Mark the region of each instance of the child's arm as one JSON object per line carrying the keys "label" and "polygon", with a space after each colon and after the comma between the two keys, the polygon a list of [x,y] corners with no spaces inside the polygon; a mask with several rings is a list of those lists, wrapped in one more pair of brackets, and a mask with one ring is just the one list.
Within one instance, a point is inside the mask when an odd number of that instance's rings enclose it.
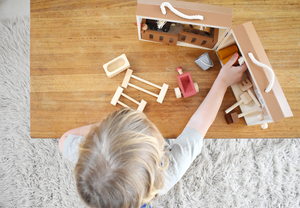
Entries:
{"label": "child's arm", "polygon": [[198,131],[204,137],[210,127],[214,121],[221,105],[223,98],[228,87],[241,81],[243,74],[247,69],[245,64],[236,67],[232,66],[236,61],[238,57],[236,53],[222,68],[219,74],[207,96],[193,115],[186,126],[188,127],[192,127]]}
{"label": "child's arm", "polygon": [[84,136],[85,136],[88,131],[89,131],[90,127],[94,125],[95,124],[91,125],[88,125],[80,127],[70,130],[63,134],[59,141],[59,148],[62,154],[63,150],[63,145],[65,140],[69,134]]}

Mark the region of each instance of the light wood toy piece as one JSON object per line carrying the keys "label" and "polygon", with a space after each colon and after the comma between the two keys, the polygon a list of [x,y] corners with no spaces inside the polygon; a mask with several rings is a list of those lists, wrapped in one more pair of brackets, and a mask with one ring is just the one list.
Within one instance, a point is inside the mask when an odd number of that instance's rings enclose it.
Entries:
{"label": "light wood toy piece", "polygon": [[122,54],[122,55],[118,57],[103,65],[103,67],[108,77],[111,78],[116,75],[129,68],[130,68],[130,64],[125,54]]}
{"label": "light wood toy piece", "polygon": [[235,108],[240,105],[244,103],[245,104],[247,104],[252,101],[252,99],[248,92],[244,92],[244,93],[240,95],[240,99],[242,99],[236,103],[226,110],[225,109],[226,114],[227,114]]}
{"label": "light wood toy piece", "polygon": [[[128,69],[126,73],[122,83],[122,87],[127,88],[127,86],[130,86],[134,88],[149,94],[155,97],[157,97],[157,102],[162,103],[167,91],[169,86],[168,85],[164,83],[162,87],[158,85],[152,83],[148,81],[138,77],[134,75],[132,75],[133,71],[134,70]],[[133,78],[137,80],[147,84],[149,85],[157,88],[160,89],[160,93],[158,94],[153,93],[147,90],[137,86],[130,83],[129,84],[130,78]]]}
{"label": "light wood toy piece", "polygon": [[177,77],[179,88],[178,87],[173,90],[175,90],[175,94],[177,98],[181,98],[181,92],[183,96],[185,98],[195,95],[199,92],[199,87],[197,83],[193,81],[191,77],[190,72],[185,72],[184,74],[181,67],[177,67],[177,71],[179,74]]}
{"label": "light wood toy piece", "polygon": [[248,111],[247,112],[238,114],[235,112],[234,112],[230,114],[226,114],[225,117],[228,124],[237,123],[239,120],[239,118],[246,116],[250,114],[258,112],[258,110],[256,109]]}
{"label": "light wood toy piece", "polygon": [[142,100],[140,101],[142,102],[139,102],[134,99],[123,93],[123,89],[122,87],[118,87],[111,101],[111,104],[115,106],[117,103],[123,106],[124,107],[130,107],[120,101],[119,100],[119,99],[121,95],[133,102],[137,104],[138,106],[137,110],[142,112],[144,109],[147,103],[146,101]]}
{"label": "light wood toy piece", "polygon": [[238,59],[239,65],[242,65],[245,61],[244,57],[242,56]]}
{"label": "light wood toy piece", "polygon": [[263,123],[261,126],[262,129],[264,130],[268,128],[268,124],[267,123]]}
{"label": "light wood toy piece", "polygon": [[254,94],[251,89],[252,85],[253,86],[251,82],[247,77],[246,79],[239,83],[238,84],[238,85],[243,92],[247,91],[251,97],[252,99],[259,108],[261,106],[260,102],[259,102]]}

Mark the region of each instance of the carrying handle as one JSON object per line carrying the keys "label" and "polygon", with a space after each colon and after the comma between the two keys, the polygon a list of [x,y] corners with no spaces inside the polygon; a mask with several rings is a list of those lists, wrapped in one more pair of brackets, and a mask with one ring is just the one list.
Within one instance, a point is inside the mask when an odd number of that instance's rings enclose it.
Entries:
{"label": "carrying handle", "polygon": [[268,66],[256,60],[252,53],[250,52],[248,52],[248,55],[252,61],[252,62],[258,66],[259,66],[268,70],[271,76],[271,80],[268,86],[265,90],[266,93],[270,92],[270,91],[272,88],[274,84],[275,79],[275,75],[274,72],[271,67]]}
{"label": "carrying handle", "polygon": [[208,64],[204,62],[204,61],[200,59],[200,62],[207,66],[208,67],[213,67],[214,66],[213,62],[212,64]]}
{"label": "carrying handle", "polygon": [[166,11],[165,7],[167,7],[175,14],[185,19],[189,19],[189,20],[193,19],[197,19],[202,20],[205,18],[201,15],[186,15],[182,13],[177,10],[168,2],[163,2],[160,6],[161,10],[164,15],[166,15]]}

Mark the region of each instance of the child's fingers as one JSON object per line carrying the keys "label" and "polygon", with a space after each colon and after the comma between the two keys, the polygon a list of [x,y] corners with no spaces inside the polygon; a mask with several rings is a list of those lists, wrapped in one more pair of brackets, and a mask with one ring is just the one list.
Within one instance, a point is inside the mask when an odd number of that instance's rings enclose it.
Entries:
{"label": "child's fingers", "polygon": [[230,67],[236,62],[238,58],[238,54],[236,52],[225,65],[226,67]]}
{"label": "child's fingers", "polygon": [[244,73],[247,69],[247,67],[245,63],[244,63],[241,65],[236,67],[240,72]]}

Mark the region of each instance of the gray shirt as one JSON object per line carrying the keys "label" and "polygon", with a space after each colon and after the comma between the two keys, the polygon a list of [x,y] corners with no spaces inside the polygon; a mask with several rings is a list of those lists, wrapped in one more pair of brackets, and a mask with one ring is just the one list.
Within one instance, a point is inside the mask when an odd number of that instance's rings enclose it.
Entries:
{"label": "gray shirt", "polygon": [[[165,172],[165,185],[160,191],[159,195],[162,195],[168,192],[181,178],[190,166],[193,161],[201,152],[203,144],[203,138],[199,132],[193,128],[187,126],[180,135],[174,141],[172,146],[170,150],[166,155],[169,159],[169,165]],[[78,146],[84,138],[82,136],[69,134],[64,142],[63,149],[63,154],[65,158],[74,163],[78,163],[77,162],[79,155],[79,150]]]}

